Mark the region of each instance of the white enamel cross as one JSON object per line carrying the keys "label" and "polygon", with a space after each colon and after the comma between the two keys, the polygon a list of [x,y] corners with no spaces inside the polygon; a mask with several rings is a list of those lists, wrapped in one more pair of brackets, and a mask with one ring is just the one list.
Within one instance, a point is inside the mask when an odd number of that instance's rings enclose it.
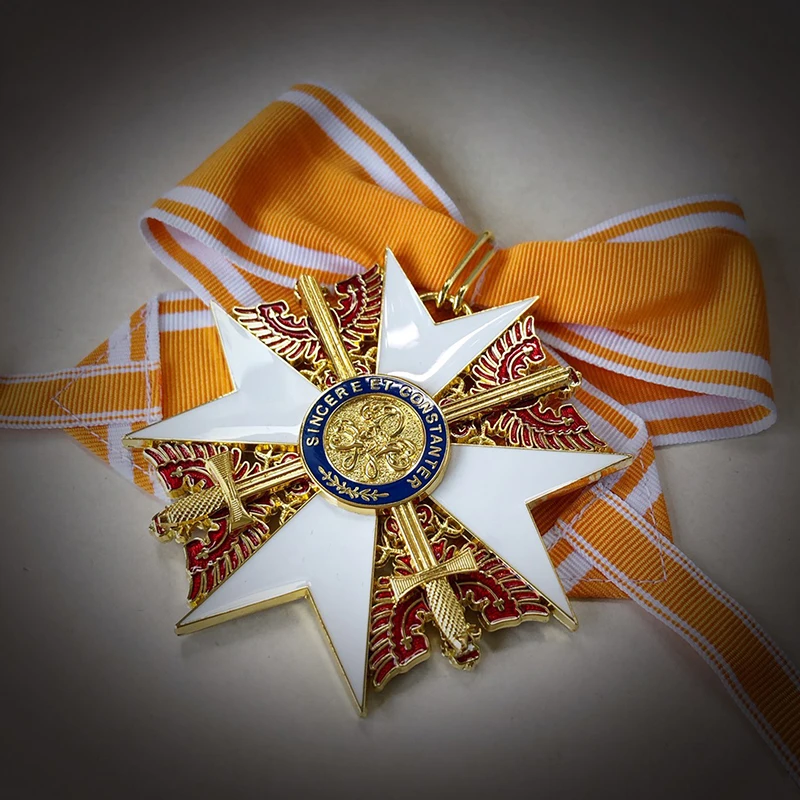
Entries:
{"label": "white enamel cross", "polygon": [[[364,710],[376,526],[375,512],[359,513],[337,507],[322,493],[315,496],[200,604],[178,623],[178,633],[189,632],[305,595],[312,599],[359,709]],[[588,481],[624,463],[628,457],[619,454],[551,451],[455,444],[443,480],[431,496],[551,602],[562,622],[574,628],[576,619],[527,507],[532,500]],[[149,441],[180,441],[297,444],[300,427],[307,410],[319,397],[321,391],[216,306],[214,314],[235,389],[230,394],[140,430],[126,439],[133,444]],[[530,299],[435,324],[392,253],[387,249],[377,372],[407,379],[435,395],[533,304]]]}

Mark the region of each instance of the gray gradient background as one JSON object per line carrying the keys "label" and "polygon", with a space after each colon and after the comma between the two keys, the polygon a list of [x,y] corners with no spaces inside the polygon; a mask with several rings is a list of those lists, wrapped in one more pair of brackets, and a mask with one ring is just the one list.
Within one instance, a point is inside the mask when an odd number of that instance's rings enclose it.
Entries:
{"label": "gray gradient background", "polygon": [[[796,663],[800,663],[797,518],[798,476],[798,160],[796,14],[787,3],[731,4],[527,4],[333,4],[141,3],[98,6],[3,3],[0,38],[2,62],[0,372],[41,371],[72,366],[150,296],[180,284],[149,255],[137,231],[137,216],[273,98],[299,80],[321,80],[349,92],[395,132],[450,193],[475,229],[490,225],[505,244],[531,238],[560,238],[626,210],[692,193],[728,191],[742,199],[763,264],[770,314],[779,423],[756,437],[662,450],[657,456],[678,543],[709,575],[753,613]],[[457,674],[438,655],[373,698],[368,719],[356,719],[309,607],[298,602],[179,641],[171,628],[184,611],[185,581],[180,550],[149,538],[146,525],[156,505],[58,432],[0,432],[0,475],[4,504],[0,566],[2,681],[0,783],[13,797],[352,796],[475,796],[566,797],[797,797],[791,780],[709,670],[687,645],[630,602],[578,602],[581,630],[573,636],[557,625],[530,626],[486,636],[483,662],[473,674]]]}

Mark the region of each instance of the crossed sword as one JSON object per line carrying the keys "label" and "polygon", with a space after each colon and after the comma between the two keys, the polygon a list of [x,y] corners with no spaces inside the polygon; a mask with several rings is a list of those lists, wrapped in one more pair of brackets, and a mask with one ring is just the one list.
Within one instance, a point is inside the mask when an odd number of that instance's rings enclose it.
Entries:
{"label": "crossed sword", "polygon": [[[466,548],[447,561],[438,562],[412,502],[408,500],[391,508],[391,513],[398,526],[414,571],[411,575],[391,577],[391,586],[397,601],[419,585],[423,588],[435,623],[451,660],[468,649],[471,633],[462,605],[448,580],[448,576],[474,571],[477,567],[472,551]],[[163,530],[178,529],[207,520],[209,516],[223,509],[228,510],[228,523],[233,530],[241,529],[254,521],[245,508],[246,500],[309,476],[299,460],[269,468],[256,475],[235,481],[231,452],[225,451],[208,459],[206,464],[215,485],[182,497],[157,515],[151,528],[158,522]],[[523,399],[536,399],[555,391],[575,389],[580,383],[580,375],[574,369],[559,366],[543,368],[532,374],[467,396],[443,406],[442,411],[447,424],[472,418]],[[320,338],[331,365],[339,380],[357,377],[357,373],[344,346],[330,308],[316,279],[308,274],[299,278],[296,288]]]}

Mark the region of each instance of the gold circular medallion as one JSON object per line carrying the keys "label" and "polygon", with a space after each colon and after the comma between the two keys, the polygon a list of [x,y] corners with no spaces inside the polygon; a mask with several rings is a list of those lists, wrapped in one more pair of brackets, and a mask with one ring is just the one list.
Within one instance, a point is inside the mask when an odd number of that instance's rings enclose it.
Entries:
{"label": "gold circular medallion", "polygon": [[324,451],[332,466],[347,478],[360,483],[375,485],[390,483],[404,477],[415,467],[425,448],[425,431],[420,417],[409,404],[395,397],[386,395],[368,395],[348,400],[333,411],[324,432]]}

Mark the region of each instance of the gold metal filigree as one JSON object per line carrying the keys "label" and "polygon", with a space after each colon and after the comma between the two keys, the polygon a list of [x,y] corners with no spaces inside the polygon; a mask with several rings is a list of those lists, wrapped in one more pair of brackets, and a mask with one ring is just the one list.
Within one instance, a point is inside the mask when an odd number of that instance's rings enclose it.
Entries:
{"label": "gold metal filigree", "polygon": [[354,397],[333,412],[325,430],[324,446],[326,455],[333,466],[351,480],[371,484],[385,484],[404,477],[415,465],[424,449],[425,434],[421,420],[410,405],[396,398],[385,396],[373,397]]}

